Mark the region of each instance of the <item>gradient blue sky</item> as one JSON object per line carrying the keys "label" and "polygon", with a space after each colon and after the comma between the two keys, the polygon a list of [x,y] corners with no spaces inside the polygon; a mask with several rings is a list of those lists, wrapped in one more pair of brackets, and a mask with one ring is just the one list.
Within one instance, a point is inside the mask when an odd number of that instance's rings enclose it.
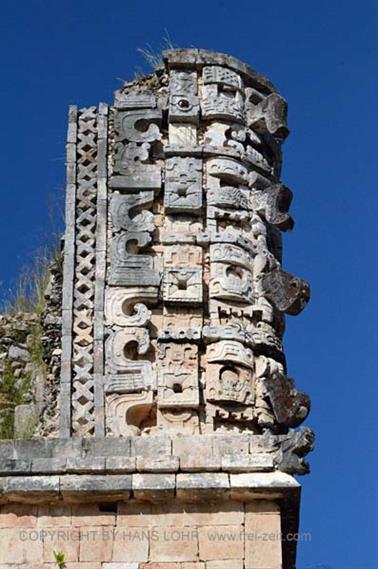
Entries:
{"label": "gradient blue sky", "polygon": [[235,55],[271,78],[289,102],[290,136],[284,147],[283,181],[295,192],[292,213],[297,222],[294,232],[285,237],[285,268],[311,281],[312,301],[302,316],[288,319],[286,342],[289,371],[298,385],[312,396],[313,410],[307,422],[317,433],[316,452],[311,455],[312,475],[301,479],[303,486],[301,531],[313,533],[311,542],[299,544],[298,569],[374,569],[377,565],[377,432],[376,351],[377,267],[376,263],[377,183],[377,1],[269,1],[225,0],[155,1],[43,0],[0,1],[1,89],[1,143],[0,278],[2,295],[14,282],[20,268],[60,225],[50,221],[49,209],[59,211],[64,189],[64,152],[67,104],[76,103],[82,107],[112,100],[112,92],[144,62],[136,50],[149,43],[158,49],[166,29],[176,46],[210,48]]}

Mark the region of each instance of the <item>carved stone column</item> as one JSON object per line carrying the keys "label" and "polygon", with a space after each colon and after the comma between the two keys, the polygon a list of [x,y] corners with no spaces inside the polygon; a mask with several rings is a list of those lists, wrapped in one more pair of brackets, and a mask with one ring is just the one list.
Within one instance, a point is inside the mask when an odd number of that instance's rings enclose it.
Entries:
{"label": "carved stone column", "polygon": [[295,389],[287,375],[282,343],[285,314],[298,314],[309,298],[308,284],[284,271],[281,266],[281,233],[294,226],[288,210],[293,195],[280,181],[281,143],[287,135],[286,103],[268,80],[234,58],[200,50],[172,50],[164,53],[164,63],[153,76],[125,84],[115,95],[114,107],[82,110],[75,117],[69,140],[69,155],[75,175],[69,170],[76,197],[68,196],[69,215],[66,239],[66,292],[73,286],[73,292],[65,297],[64,313],[69,316],[63,335],[66,344],[63,359],[62,394],[62,428],[67,434],[108,436],[149,435],[159,432],[190,434],[219,433],[287,434],[290,427],[295,427],[308,415],[309,399]]}
{"label": "carved stone column", "polygon": [[[33,500],[105,503],[114,502],[120,525],[181,526],[194,531],[192,540],[176,549],[165,541],[151,539],[146,547],[124,549],[114,538],[112,562],[124,562],[134,569],[156,568],[239,569],[295,568],[295,540],[265,542],[262,533],[287,534],[297,532],[300,486],[290,475],[309,471],[304,457],[312,447],[313,433],[307,428],[297,429],[309,412],[309,397],[297,390],[288,374],[282,343],[286,316],[299,313],[309,299],[309,284],[282,269],[282,233],[294,227],[288,211],[293,193],[280,182],[281,145],[287,135],[287,105],[270,81],[236,58],[211,51],[188,49],[164,51],[162,65],[151,75],[127,83],[115,94],[114,105],[70,110],[67,152],[67,184],[60,403],[60,439],[21,444],[8,452],[10,461],[22,459],[15,479],[1,488],[6,500],[24,501],[27,487]],[[222,531],[239,535],[233,546],[209,543],[209,533]],[[110,561],[99,556],[92,561]]]}
{"label": "carved stone column", "polygon": [[[175,440],[190,440],[194,447],[213,438],[210,454],[189,455],[181,449],[180,470],[202,471],[221,469],[237,472],[281,469],[292,474],[308,471],[303,457],[311,447],[313,436],[309,429],[294,430],[309,414],[309,398],[294,387],[293,380],[288,377],[282,343],[286,314],[299,314],[309,299],[309,284],[282,269],[282,233],[294,227],[288,211],[293,193],[280,182],[281,145],[288,134],[286,103],[269,80],[235,58],[214,52],[193,49],[164,51],[162,65],[150,76],[127,83],[116,93],[113,106],[72,111],[69,135],[65,290],[61,403],[62,431],[63,436],[136,437],[153,445],[140,447],[141,460],[146,460],[145,452],[157,455],[150,469],[159,468],[160,436],[169,436],[175,457]],[[248,455],[237,451],[243,433],[249,436]],[[234,454],[223,445],[224,439],[235,445]]]}

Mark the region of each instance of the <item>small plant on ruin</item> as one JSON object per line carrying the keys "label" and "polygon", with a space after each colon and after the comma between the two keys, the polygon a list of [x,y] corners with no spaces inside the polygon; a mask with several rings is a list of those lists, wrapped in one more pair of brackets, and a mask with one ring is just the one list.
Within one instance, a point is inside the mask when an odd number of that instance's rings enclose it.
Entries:
{"label": "small plant on ruin", "polygon": [[138,48],[137,51],[142,55],[145,60],[154,71],[157,67],[162,64],[162,51],[166,49],[174,49],[175,47],[171,39],[167,30],[166,29],[159,49],[154,49],[150,44],[146,44],[146,48]]}
{"label": "small plant on ruin", "polygon": [[65,555],[63,552],[59,552],[53,551],[54,559],[55,557],[55,562],[59,569],[65,569],[66,567]]}

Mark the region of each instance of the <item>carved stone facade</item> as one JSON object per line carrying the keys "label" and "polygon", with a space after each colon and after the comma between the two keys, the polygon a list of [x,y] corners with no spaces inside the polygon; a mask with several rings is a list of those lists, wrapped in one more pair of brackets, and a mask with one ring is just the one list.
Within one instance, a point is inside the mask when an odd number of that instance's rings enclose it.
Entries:
{"label": "carved stone facade", "polygon": [[287,374],[282,342],[286,314],[298,314],[309,300],[309,284],[281,269],[282,233],[294,227],[288,211],[293,195],[280,181],[281,145],[287,135],[287,104],[269,81],[235,58],[201,50],[171,50],[164,52],[164,62],[148,80],[129,82],[115,94],[114,106],[71,111],[68,151],[68,182],[61,404],[62,430],[66,435],[105,436],[149,435],[163,431],[192,435],[223,432],[285,435],[304,420],[309,410],[309,399],[295,388]]}
{"label": "carved stone facade", "polygon": [[[300,484],[290,475],[308,473],[306,458],[315,438],[308,427],[297,429],[309,412],[309,399],[288,376],[282,342],[286,314],[299,314],[310,296],[307,283],[282,270],[282,233],[294,227],[288,212],[293,193],[280,182],[281,144],[287,135],[286,104],[269,81],[233,57],[202,49],[164,51],[162,65],[150,76],[137,79],[116,92],[113,107],[102,103],[96,108],[70,108],[67,151],[67,188],[63,275],[49,291],[51,318],[43,323],[46,360],[51,377],[41,437],[28,441],[0,441],[0,564],[3,569],[52,567],[54,551],[63,553],[69,568],[88,569],[239,569],[295,569],[296,541],[291,538],[298,531]],[[46,534],[59,536],[71,527],[81,526],[80,538],[48,543]],[[27,528],[41,529],[42,539],[21,540]],[[61,295],[61,357],[55,340],[59,332]],[[84,540],[98,526],[101,530],[92,543]],[[216,532],[227,538],[216,543],[208,537]],[[127,542],[131,531],[136,541]],[[60,369],[60,386],[55,382]]]}

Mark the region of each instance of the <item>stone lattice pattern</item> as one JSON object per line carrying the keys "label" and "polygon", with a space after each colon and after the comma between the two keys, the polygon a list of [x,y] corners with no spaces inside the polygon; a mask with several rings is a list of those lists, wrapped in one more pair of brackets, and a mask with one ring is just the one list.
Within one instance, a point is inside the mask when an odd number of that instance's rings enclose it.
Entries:
{"label": "stone lattice pattern", "polygon": [[[168,431],[190,435],[225,431],[284,434],[301,423],[308,413],[309,401],[288,378],[282,344],[285,314],[298,314],[309,298],[309,285],[281,269],[282,232],[294,226],[288,211],[292,197],[291,191],[280,182],[281,144],[287,135],[286,103],[269,81],[238,60],[225,55],[199,50],[170,50],[164,53],[164,62],[153,75],[127,83],[115,95],[114,105],[109,110],[109,129],[101,134],[107,146],[106,164],[99,164],[96,153],[104,147],[96,141],[96,110],[92,108],[79,112],[76,151],[77,164],[75,270],[73,311],[72,430],[79,435],[92,435],[97,430],[111,437]],[[96,176],[99,168],[106,183],[96,208]],[[106,225],[102,244],[96,243],[96,235]],[[105,255],[103,271],[95,268],[101,255]]]}
{"label": "stone lattice pattern", "polygon": [[73,316],[73,345],[72,418],[74,431],[83,436],[94,433],[94,391],[93,356],[94,336],[93,332],[95,284],[95,240],[96,218],[97,178],[97,111],[95,107],[81,110],[78,114],[77,148],[76,238],[75,274],[74,289]]}

